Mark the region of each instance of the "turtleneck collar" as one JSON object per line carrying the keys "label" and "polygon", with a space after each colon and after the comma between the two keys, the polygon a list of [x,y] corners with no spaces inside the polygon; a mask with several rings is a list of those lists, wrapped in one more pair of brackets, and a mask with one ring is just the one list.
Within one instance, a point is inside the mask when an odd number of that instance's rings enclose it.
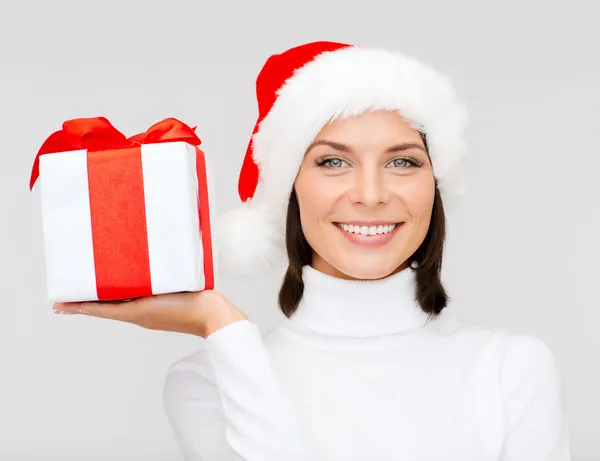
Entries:
{"label": "turtleneck collar", "polygon": [[327,335],[349,337],[373,337],[404,332],[421,327],[427,322],[428,315],[422,311],[416,299],[416,284],[414,272],[409,268],[382,279],[363,281],[340,279],[318,271],[310,266],[304,266],[303,271],[304,291],[302,299],[296,311],[289,320],[292,326]]}

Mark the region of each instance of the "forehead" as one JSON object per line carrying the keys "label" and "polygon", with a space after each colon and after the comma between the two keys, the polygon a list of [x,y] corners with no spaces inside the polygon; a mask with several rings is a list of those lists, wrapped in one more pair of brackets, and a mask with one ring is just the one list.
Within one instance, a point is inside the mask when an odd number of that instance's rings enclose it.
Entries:
{"label": "forehead", "polygon": [[324,126],[314,140],[327,139],[352,144],[380,144],[404,142],[413,142],[422,144],[421,133],[406,119],[396,111],[377,110],[355,115],[336,118]]}

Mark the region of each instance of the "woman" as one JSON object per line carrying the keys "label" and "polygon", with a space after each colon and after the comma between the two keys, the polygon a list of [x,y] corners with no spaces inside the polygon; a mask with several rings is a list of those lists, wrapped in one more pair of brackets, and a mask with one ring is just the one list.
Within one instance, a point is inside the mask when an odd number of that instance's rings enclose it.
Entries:
{"label": "woman", "polygon": [[[370,50],[337,43],[315,41],[270,57],[257,80],[259,116],[240,176],[240,195],[245,204],[225,219],[218,235],[225,248],[220,260],[231,268],[257,270],[261,262],[272,262],[284,241],[289,263],[278,299],[286,321],[264,337],[242,312],[215,291],[164,295],[136,300],[118,307],[103,304],[65,305],[57,309],[128,321],[149,328],[194,334],[205,338],[205,348],[173,364],[165,384],[165,407],[181,449],[187,461],[438,460],[565,461],[570,459],[567,429],[563,418],[561,381],[553,354],[540,339],[465,325],[445,311],[448,299],[440,279],[445,228],[444,207],[458,191],[467,115],[446,77],[413,59],[383,50]],[[260,178],[263,197],[253,197]]]}

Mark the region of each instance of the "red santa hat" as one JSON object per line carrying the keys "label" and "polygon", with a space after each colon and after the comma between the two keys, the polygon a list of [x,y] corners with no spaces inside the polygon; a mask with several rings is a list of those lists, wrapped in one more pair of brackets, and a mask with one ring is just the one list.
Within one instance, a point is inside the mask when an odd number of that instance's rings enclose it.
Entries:
{"label": "red santa hat", "polygon": [[401,114],[412,126],[425,134],[436,179],[446,208],[452,207],[456,196],[462,194],[461,165],[465,152],[465,133],[468,123],[468,109],[456,98],[456,92],[448,77],[412,57],[389,50],[322,41],[308,43],[269,57],[258,76],[256,86],[259,114],[242,165],[238,188],[242,205],[218,219],[217,236],[220,268],[226,273],[253,273],[271,268],[276,261],[283,261],[285,256],[285,227],[289,197],[306,150],[323,127],[332,120],[360,114],[370,110],[394,110]]}

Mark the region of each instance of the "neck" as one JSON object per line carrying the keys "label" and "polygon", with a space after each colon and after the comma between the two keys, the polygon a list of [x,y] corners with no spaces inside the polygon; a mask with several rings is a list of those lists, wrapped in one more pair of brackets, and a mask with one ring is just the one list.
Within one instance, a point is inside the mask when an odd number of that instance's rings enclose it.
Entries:
{"label": "neck", "polygon": [[416,299],[416,286],[414,272],[409,267],[379,280],[352,280],[340,278],[322,272],[310,266],[305,266],[303,270],[304,292],[298,308],[291,318],[291,322],[295,325],[318,333],[336,336],[361,337],[370,337],[400,333],[419,328],[426,323],[428,316],[420,307]]}

